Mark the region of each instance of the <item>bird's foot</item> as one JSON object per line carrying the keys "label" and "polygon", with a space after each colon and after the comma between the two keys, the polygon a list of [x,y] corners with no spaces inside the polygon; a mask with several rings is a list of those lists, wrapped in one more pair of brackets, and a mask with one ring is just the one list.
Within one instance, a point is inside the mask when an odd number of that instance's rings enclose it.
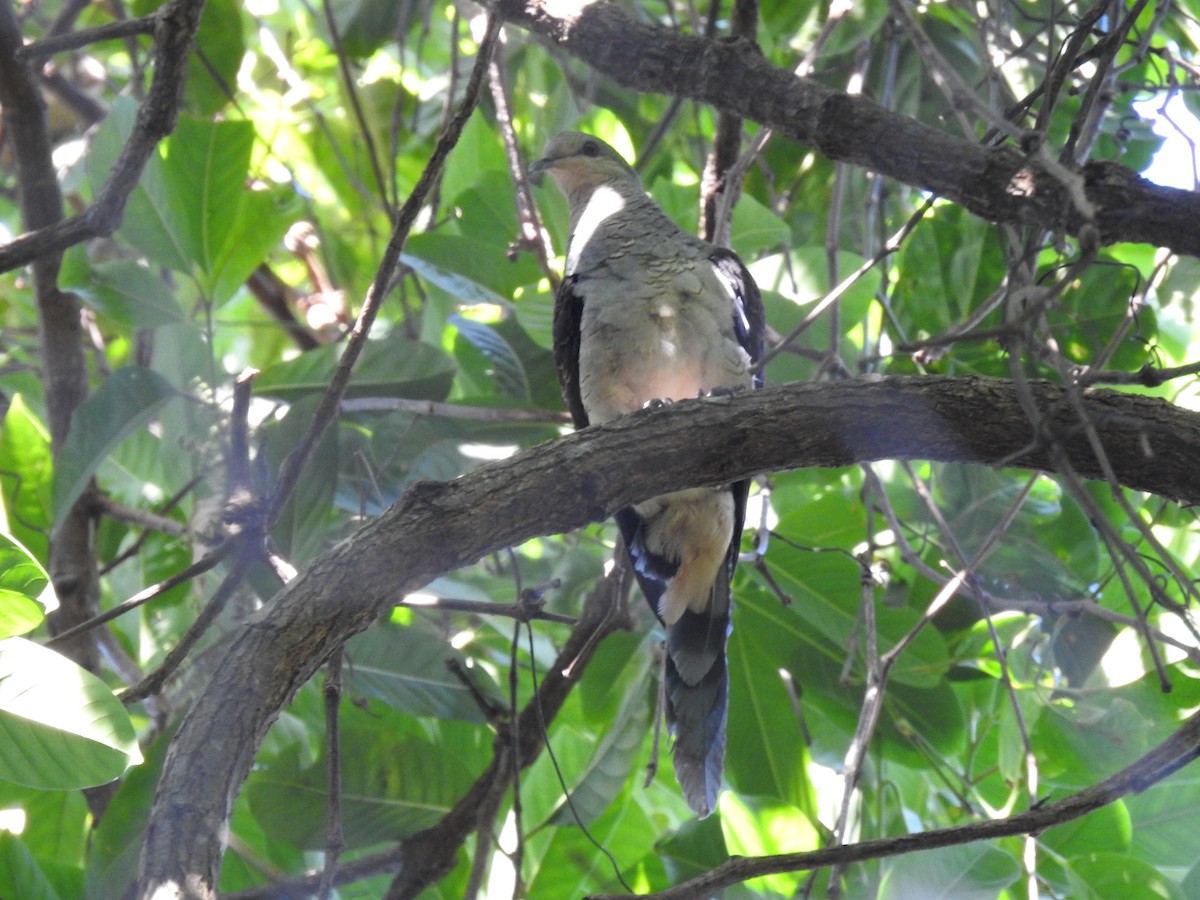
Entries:
{"label": "bird's foot", "polygon": [[642,407],[644,409],[659,409],[670,405],[673,401],[669,398],[652,398],[644,403]]}
{"label": "bird's foot", "polygon": [[733,396],[745,390],[745,388],[734,386],[723,386],[710,389],[701,390],[698,395],[699,399],[717,398]]}

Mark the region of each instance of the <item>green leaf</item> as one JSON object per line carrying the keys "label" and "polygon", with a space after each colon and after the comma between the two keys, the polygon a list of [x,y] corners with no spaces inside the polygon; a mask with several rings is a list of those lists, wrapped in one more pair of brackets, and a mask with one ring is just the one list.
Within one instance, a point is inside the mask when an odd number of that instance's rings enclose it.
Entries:
{"label": "green leaf", "polygon": [[246,121],[209,122],[183,117],[165,147],[164,173],[171,183],[176,228],[200,279],[203,291],[216,304],[228,299],[283,236],[294,216],[289,210],[292,194],[277,190],[251,191],[246,183],[255,136],[253,123]]}
{"label": "green leaf", "polygon": [[187,317],[174,294],[164,281],[145,266],[131,260],[118,260],[113,262],[99,263],[90,266],[88,286],[73,286],[88,306],[117,323],[132,328],[147,328],[185,321]]}
{"label": "green leaf", "polygon": [[59,900],[63,896],[57,892],[27,846],[16,836],[0,829],[0,897],[28,900]]}
{"label": "green leaf", "polygon": [[802,728],[780,672],[788,649],[776,645],[786,642],[785,632],[771,626],[755,605],[739,605],[735,610],[735,626],[729,640],[730,698],[727,750],[727,777],[739,794],[774,798],[796,807],[815,819],[817,812],[812,788],[808,781],[807,768],[810,761]]}
{"label": "green leaf", "polygon": [[[1132,848],[1137,858],[1156,865],[1169,866],[1191,865],[1197,854],[1196,835],[1200,833],[1200,774],[1190,767],[1144,791],[1128,797],[1125,801],[1132,824]],[[1113,848],[1101,846],[1089,849],[1099,850],[1128,848]]]}
{"label": "green leaf", "polygon": [[[398,737],[374,722],[363,722],[359,715],[350,716],[342,731],[343,778],[342,803],[343,831],[348,847],[356,848],[402,839],[432,825],[448,812],[471,783],[470,775],[457,761],[434,744],[412,737]],[[246,792],[257,822],[277,839],[308,849],[323,848],[328,800],[325,759],[303,768],[298,764],[295,751],[289,750],[267,769],[255,773],[247,783]]]}
{"label": "green leaf", "polygon": [[1118,800],[1087,815],[1051,828],[1041,835],[1041,842],[1062,857],[1072,857],[1094,852],[1124,852],[1129,849],[1132,831],[1130,813],[1124,801]]}
{"label": "green leaf", "polygon": [[450,316],[450,321],[467,341],[484,355],[492,365],[493,376],[499,389],[504,395],[525,400],[529,400],[529,388],[528,379],[521,360],[512,346],[492,326],[465,317],[459,314]]}
{"label": "green leaf", "polygon": [[122,704],[103,682],[57,653],[18,637],[0,641],[0,778],[31,787],[54,790],[76,789],[108,783],[142,760],[131,721]]}
{"label": "green leaf", "polygon": [[[807,816],[795,807],[775,801],[726,792],[721,796],[719,804],[720,819],[725,842],[731,855],[751,857],[816,850],[821,844],[820,836]],[[764,890],[770,896],[793,897],[808,874],[788,872],[752,880],[748,885],[751,889]]]}
{"label": "green leaf", "polygon": [[164,378],[151,370],[135,366],[130,366],[115,372],[75,410],[69,435],[63,446],[54,475],[54,527],[58,528],[70,506],[77,500],[104,460],[121,441],[150,421],[164,404],[175,396],[175,391]]}
{"label": "green leaf", "polygon": [[[327,547],[334,524],[334,500],[342,451],[341,445],[342,429],[329,428],[324,431],[306,466],[304,474],[280,514],[272,530],[272,537],[279,545],[280,551],[295,564],[303,564]],[[272,471],[279,471],[286,456],[294,450],[311,428],[319,398],[314,394],[294,401],[280,420],[270,423],[263,431],[267,444],[268,465]],[[274,595],[279,586],[277,578],[266,570],[256,570],[252,577],[263,599]],[[266,575],[265,581],[254,576],[259,574]]]}
{"label": "green leaf", "polygon": [[724,841],[721,816],[712,816],[703,820],[693,818],[684,822],[675,832],[664,837],[656,845],[666,865],[674,883],[697,876],[726,861],[730,855]]}
{"label": "green leaf", "polygon": [[[449,394],[455,370],[454,362],[443,352],[426,344],[390,336],[384,340],[368,342],[359,359],[347,391],[346,397],[402,397],[416,399],[444,400]],[[323,392],[328,388],[343,347],[334,345],[323,345],[265,370],[255,379],[254,389],[257,394],[292,401],[304,396]]]}
{"label": "green leaf", "polygon": [[40,624],[46,614],[58,606],[46,572],[29,551],[11,536],[0,533],[0,639],[16,636],[32,630]]}
{"label": "green leaf", "polygon": [[188,60],[188,69],[185,85],[184,101],[186,108],[198,115],[210,115],[219,111],[230,102],[229,92],[237,83],[237,75],[245,54],[245,46],[241,5],[235,0],[207,0],[201,15],[193,51]]}
{"label": "green leaf", "polygon": [[733,213],[730,244],[747,262],[760,251],[791,243],[791,233],[787,224],[751,195],[742,194]]}
{"label": "green leaf", "polygon": [[[298,213],[292,191],[273,187],[253,192],[247,185],[251,155],[256,136],[253,124],[245,120],[213,122],[182,116],[175,131],[148,162],[126,210],[120,234],[155,263],[196,277],[206,297],[217,304],[227,300],[278,242]],[[88,167],[94,190],[98,190],[131,128],[137,111],[119,101],[96,137]]]}
{"label": "green leaf", "polygon": [[[344,0],[333,5],[333,12],[345,51],[351,58],[364,59],[382,46],[394,40],[402,6],[387,0]],[[318,17],[318,26],[323,34],[326,29],[324,17]],[[332,37],[326,36],[327,43],[333,44]]]}
{"label": "green leaf", "polygon": [[[174,190],[164,169],[162,158],[156,153],[151,154],[144,167],[138,184],[129,196],[119,234],[152,261],[178,272],[189,272],[193,258],[185,240]],[[99,193],[131,133],[137,114],[137,105],[133,97],[117,97],[92,140],[86,166],[89,181],[94,195]]]}
{"label": "green leaf", "polygon": [[[852,634],[859,626],[860,593],[858,567],[848,555],[829,552],[807,552],[777,541],[766,559],[777,581],[794,602],[793,609],[812,629],[840,648],[848,646]],[[931,687],[937,684],[948,667],[948,656],[944,641],[933,629],[925,628],[913,640],[892,669],[892,679],[897,682],[922,687]],[[920,614],[909,608],[889,608],[877,603],[876,614],[881,653],[896,644],[919,620]],[[804,515],[800,509],[791,515]]]}
{"label": "green leaf", "polygon": [[[587,834],[577,828],[561,828],[546,832],[546,844],[535,848],[540,860],[533,874],[527,895],[530,900],[558,900],[565,897],[583,897],[600,892],[621,891],[609,853],[616,862],[616,867],[628,875],[630,863],[653,853],[656,830],[654,825],[637,803],[628,802],[615,805],[589,826]],[[596,844],[604,848],[607,853],[597,851]]]}
{"label": "green leaf", "polygon": [[486,254],[481,253],[481,248],[478,244],[456,236],[427,234],[415,236],[408,243],[409,251],[401,255],[401,262],[410,267],[429,282],[440,288],[461,304],[469,305],[490,304],[506,308],[509,304],[506,298],[478,280],[448,268],[442,260],[450,259],[464,265],[471,261],[487,261],[492,250],[486,247]]}
{"label": "green leaf", "polygon": [[[578,776],[570,792],[570,804],[565,800],[549,822],[556,825],[572,825],[580,821],[586,826],[598,819],[608,810],[638,764],[641,751],[651,727],[654,708],[648,696],[642,679],[637,679],[614,718],[608,721],[594,755]],[[650,647],[645,647],[638,660],[647,676],[651,658]]]}
{"label": "green leaf", "polygon": [[50,437],[46,428],[29,407],[22,395],[17,394],[12,400],[0,426],[0,484],[10,533],[39,560],[48,560],[48,534],[52,519],[52,482],[53,468]]}
{"label": "green leaf", "polygon": [[1184,900],[1184,894],[1177,885],[1152,866],[1138,859],[1115,853],[1095,853],[1069,860],[1069,868],[1088,893],[1074,895],[1089,900],[1109,900],[1113,898],[1137,898],[1141,900],[1152,898],[1163,898],[1167,900]]}
{"label": "green leaf", "polygon": [[988,844],[976,843],[908,854],[886,864],[878,896],[879,900],[903,900],[917,896],[924,900],[994,900],[1000,892],[1017,881],[1021,874],[1021,864],[1012,855]]}
{"label": "green leaf", "polygon": [[413,625],[406,627],[379,625],[357,636],[346,645],[349,667],[348,684],[356,690],[384,701],[394,708],[418,716],[430,716],[480,722],[484,720],[483,713],[464,683],[448,670],[447,663],[453,661],[467,671],[480,689],[494,697],[499,692],[480,668],[467,669],[465,658],[450,647],[441,636],[424,627]]}

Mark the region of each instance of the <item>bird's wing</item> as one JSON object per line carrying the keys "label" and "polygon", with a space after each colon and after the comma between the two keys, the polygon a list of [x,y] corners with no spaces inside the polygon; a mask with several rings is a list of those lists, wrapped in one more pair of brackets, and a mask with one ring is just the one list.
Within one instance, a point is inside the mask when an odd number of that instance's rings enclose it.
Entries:
{"label": "bird's wing", "polygon": [[589,420],[582,402],[579,369],[580,329],[583,307],[583,298],[575,289],[576,278],[572,275],[564,278],[559,287],[555,303],[553,321],[553,352],[564,397],[576,428],[580,429],[588,426]]}
{"label": "bird's wing", "polygon": [[[750,479],[733,483],[729,489],[735,505],[731,540],[713,586],[709,609],[702,613],[687,612],[667,630],[665,672],[668,716],[677,740],[673,752],[677,777],[690,807],[702,817],[714,811],[723,771],[728,700],[728,676],[725,647],[731,627],[731,582],[738,561]],[[745,266],[732,251],[717,248],[708,257],[732,298],[733,331],[754,366],[763,356],[765,320],[760,291]],[[762,371],[754,371],[751,386],[756,389],[763,385]],[[644,590],[648,579],[639,578]]]}
{"label": "bird's wing", "polygon": [[[752,365],[757,365],[763,356],[764,346],[765,316],[760,292],[748,270],[734,252],[723,248],[715,248],[709,258],[716,270],[718,276],[729,288],[733,296],[733,319],[735,333],[739,342],[749,357]],[[763,372],[755,371],[753,385],[755,389],[762,387],[764,380]]]}

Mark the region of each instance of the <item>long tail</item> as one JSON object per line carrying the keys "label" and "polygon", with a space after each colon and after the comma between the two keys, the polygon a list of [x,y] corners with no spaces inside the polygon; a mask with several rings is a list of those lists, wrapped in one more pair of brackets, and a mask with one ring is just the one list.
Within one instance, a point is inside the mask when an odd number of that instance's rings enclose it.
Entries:
{"label": "long tail", "polygon": [[[742,481],[731,486],[735,501],[735,525],[731,544],[714,581],[707,610],[699,614],[688,610],[667,630],[664,684],[666,695],[666,720],[675,740],[673,753],[676,775],[690,808],[701,818],[710,815],[715,808],[723,774],[729,682],[725,648],[731,628],[731,581],[737,561],[749,481]],[[647,550],[642,537],[642,520],[631,507],[616,514],[637,579],[651,607],[658,613],[660,600],[670,579],[676,574],[677,564]]]}
{"label": "long tail", "polygon": [[728,595],[729,581],[719,576],[713,592],[725,591],[723,601],[715,597],[713,608],[726,610],[723,615],[687,613],[667,630],[666,657],[664,673],[667,723],[675,737],[673,756],[676,775],[689,806],[702,819],[715,809],[724,765],[729,683],[725,647],[730,628]]}

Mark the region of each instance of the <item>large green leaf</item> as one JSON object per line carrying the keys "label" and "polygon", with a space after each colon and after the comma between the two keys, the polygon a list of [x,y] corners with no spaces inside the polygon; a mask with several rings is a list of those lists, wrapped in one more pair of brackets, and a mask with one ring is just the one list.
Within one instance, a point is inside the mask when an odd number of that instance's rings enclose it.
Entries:
{"label": "large green leaf", "polygon": [[0,897],[28,900],[59,900],[64,896],[57,892],[31,852],[21,839],[10,833],[0,830]]}
{"label": "large green leaf", "polygon": [[[256,135],[253,124],[245,120],[213,122],[182,116],[174,133],[148,161],[137,188],[130,197],[120,234],[153,262],[196,277],[204,295],[216,304],[227,300],[278,242],[294,220],[297,212],[292,191],[273,187],[252,191],[247,185],[252,150]],[[129,103],[118,103],[93,141],[93,151],[87,162],[93,189],[98,191],[131,129],[137,111]]]}
{"label": "large green leaf", "polygon": [[62,448],[54,475],[54,522],[57,529],[69,508],[78,498],[105,459],[122,440],[151,421],[162,405],[175,396],[175,391],[163,377],[151,370],[134,365],[115,372],[75,410],[69,435]]}
{"label": "large green leaf", "polygon": [[[348,846],[354,848],[402,839],[434,824],[448,812],[470,784],[470,776],[458,761],[435,745],[412,737],[399,737],[357,715],[351,715],[342,728],[343,783],[341,796],[344,834]],[[295,751],[287,751],[268,768],[254,774],[247,785],[248,798],[257,822],[277,839],[310,849],[324,847],[328,795],[324,759],[309,766],[300,766]]]}
{"label": "large green leaf", "polygon": [[0,778],[33,787],[56,790],[75,789],[108,783],[142,760],[131,721],[122,704],[103,682],[57,653],[18,637],[0,641]]}
{"label": "large green leaf", "polygon": [[425,234],[409,239],[407,252],[401,255],[401,262],[411,268],[425,279],[444,291],[458,303],[467,305],[488,304],[505,307],[509,304],[507,298],[480,279],[460,272],[459,268],[470,270],[478,263],[488,263],[494,249],[468,239],[450,235]]}
{"label": "large green leaf", "polygon": [[638,765],[640,753],[651,730],[654,707],[645,689],[644,679],[648,676],[652,655],[646,646],[635,662],[643,677],[632,679],[632,689],[614,718],[609,721],[590,761],[578,775],[570,791],[570,802],[565,801],[549,822],[558,825],[569,825],[581,822],[586,826],[602,816],[628,781],[631,773]]}
{"label": "large green leaf", "polygon": [[[839,647],[851,647],[851,637],[860,626],[859,609],[861,598],[859,567],[848,555],[829,552],[807,552],[781,542],[774,542],[766,559],[776,580],[793,602],[792,608],[809,627],[796,636],[803,642],[813,643],[810,632],[815,632]],[[920,631],[892,668],[891,676],[894,681],[921,687],[931,687],[937,684],[948,667],[948,656],[944,641],[935,630],[927,627]],[[880,652],[886,651],[917,625],[920,617],[916,611],[906,608],[892,608],[876,603],[876,613]]]}
{"label": "large green leaf", "polygon": [[1061,857],[1074,857],[1096,852],[1125,852],[1129,849],[1132,829],[1130,812],[1123,801],[1116,801],[1087,815],[1051,828],[1042,834],[1040,841]]}
{"label": "large green leaf", "polygon": [[143,265],[131,260],[117,260],[92,265],[87,271],[88,279],[84,284],[72,285],[89,307],[120,324],[132,328],[148,328],[184,321],[186,316],[175,295],[162,278]]}
{"label": "large green leaf", "polygon": [[85,875],[87,900],[121,900],[137,871],[138,860],[157,783],[160,776],[168,745],[175,732],[169,730],[148,747],[145,762],[127,773],[113,795],[102,819],[89,833],[89,851]]}
{"label": "large green leaf", "polygon": [[[601,818],[589,824],[587,835],[577,828],[561,828],[546,832],[542,842],[533,847],[534,852],[539,859],[529,884],[527,896],[530,900],[558,900],[565,897],[585,897],[591,894],[619,890],[621,886],[614,871],[614,859],[616,869],[627,872],[630,864],[652,853],[655,837],[655,827],[637,803],[628,802],[612,806]],[[607,854],[596,850],[597,845],[603,847]]]}
{"label": "large green leaf", "polygon": [[[188,272],[192,261],[190,248],[186,246],[172,187],[164,169],[162,158],[156,153],[148,158],[137,186],[130,193],[119,234],[153,262],[179,272]],[[94,195],[99,193],[132,131],[137,115],[137,105],[132,97],[124,96],[116,99],[91,141],[91,149],[86,162],[87,175]]]}
{"label": "large green leaf", "polygon": [[1185,900],[1181,888],[1149,864],[1133,857],[1115,853],[1093,853],[1070,860],[1069,869],[1074,876],[1075,890],[1072,895],[1074,900],[1111,900],[1115,898],[1127,898],[1139,900],[1158,898],[1165,900]]}
{"label": "large green leaf", "polygon": [[210,122],[183,117],[164,148],[164,174],[171,188],[173,224],[200,280],[203,292],[216,304],[228,298],[280,240],[294,218],[289,210],[292,193],[273,189],[252,192],[246,184],[253,145],[256,137],[253,125],[247,121]]}
{"label": "large green leaf", "polygon": [[[427,628],[415,624],[405,627],[379,625],[357,636],[346,645],[348,664],[347,682],[352,689],[384,701],[393,707],[413,715],[463,719],[481,723],[485,717],[465,684],[448,670],[447,664],[452,661],[466,669],[465,657],[448,646],[441,636]],[[495,687],[481,669],[475,668],[470,673],[478,688],[495,695]]]}
{"label": "large green leaf", "polygon": [[473,320],[462,315],[455,314],[450,321],[467,341],[486,357],[491,366],[491,373],[501,393],[506,396],[528,401],[530,390],[528,380],[522,361],[513,347],[497,330],[486,323]]}
{"label": "large green leaf", "polygon": [[924,900],[992,900],[1022,875],[1020,862],[1010,854],[986,843],[975,843],[904,855],[886,863],[884,874],[878,895],[879,900],[905,900],[912,897],[920,897]]}
{"label": "large green leaf", "polygon": [[230,90],[237,82],[238,69],[242,65],[246,50],[243,30],[246,24],[238,0],[206,0],[201,16],[192,54],[189,58],[184,97],[185,108],[197,115],[210,115],[219,111],[231,102]]}
{"label": "large green leaf", "polygon": [[57,601],[50,587],[48,575],[30,552],[11,536],[0,533],[0,639],[26,633],[41,623],[45,614],[57,607]]}
{"label": "large green leaf", "polygon": [[[369,342],[363,350],[347,392],[347,397],[403,397],[417,399],[443,400],[448,396],[455,369],[453,361],[441,351],[426,344],[395,337]],[[324,392],[329,384],[342,348],[335,345],[324,345],[264,370],[255,381],[255,392],[261,395],[292,401],[302,396]]]}
{"label": "large green leaf", "polygon": [[[820,835],[808,817],[799,809],[775,800],[725,793],[719,803],[720,819],[726,845],[731,855],[751,857],[816,850],[820,845]],[[781,873],[753,880],[748,886],[769,896],[788,897],[795,896],[807,873],[794,873]]]}
{"label": "large green leaf", "polygon": [[735,611],[735,627],[729,639],[730,701],[726,765],[728,779],[739,794],[773,798],[793,806],[815,819],[816,813],[815,799],[807,773],[809,757],[802,728],[781,673],[790,648],[777,646],[786,642],[786,633],[773,626],[757,604],[740,604]]}
{"label": "large green leaf", "polygon": [[[1125,802],[1132,825],[1132,848],[1137,858],[1161,866],[1183,866],[1192,864],[1197,854],[1196,836],[1200,833],[1200,774],[1193,765],[1144,791],[1129,797]],[[1128,848],[1112,848],[1100,846],[1089,849],[1098,850],[1112,849],[1123,850]]]}

